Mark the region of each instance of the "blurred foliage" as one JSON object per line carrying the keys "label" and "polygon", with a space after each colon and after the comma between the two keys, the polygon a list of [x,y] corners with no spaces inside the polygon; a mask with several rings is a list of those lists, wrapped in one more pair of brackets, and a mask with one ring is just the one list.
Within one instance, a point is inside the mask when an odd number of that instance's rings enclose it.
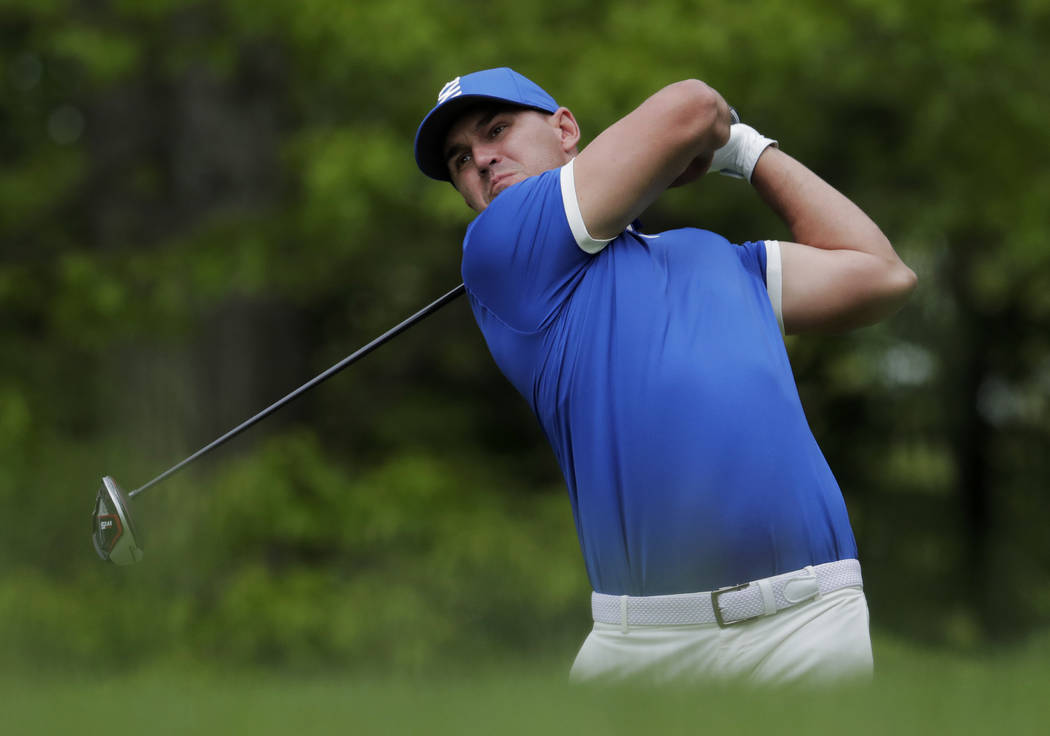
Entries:
{"label": "blurred foliage", "polygon": [[[1050,80],[1037,70],[1050,40],[1050,3],[1034,0],[905,3],[901,0],[599,3],[588,0],[435,3],[340,1],[7,0],[0,9],[0,496],[11,521],[0,545],[0,642],[10,659],[101,664],[165,657],[303,666],[425,668],[445,659],[552,649],[567,654],[588,627],[587,588],[557,467],[525,405],[496,371],[464,304],[459,302],[135,504],[147,537],[147,559],[131,570],[103,566],[90,552],[87,521],[97,477],[109,473],[131,490],[458,283],[458,246],[470,214],[452,188],[421,177],[410,154],[415,127],[445,80],[474,69],[510,64],[538,81],[578,115],[588,139],[665,83],[697,75],[719,89],[750,121],[869,210],[920,276],[920,290],[898,318],[857,334],[792,339],[788,344],[810,421],[845,491],[863,556],[874,625],[920,641],[963,648],[1020,638],[1050,622],[1050,549],[1045,540],[1050,452],[1050,165]],[[745,186],[712,178],[668,195],[645,216],[648,228],[699,223],[739,241],[787,234]]]}

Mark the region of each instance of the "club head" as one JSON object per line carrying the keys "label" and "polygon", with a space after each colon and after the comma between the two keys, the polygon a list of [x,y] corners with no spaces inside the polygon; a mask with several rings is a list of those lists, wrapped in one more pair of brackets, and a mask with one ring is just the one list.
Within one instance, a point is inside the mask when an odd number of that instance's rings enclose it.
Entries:
{"label": "club head", "polygon": [[130,512],[130,502],[124,492],[111,477],[107,476],[102,479],[102,486],[98,492],[92,517],[92,540],[96,551],[103,560],[108,560],[118,565],[129,565],[139,561],[143,554],[141,539],[136,530]]}

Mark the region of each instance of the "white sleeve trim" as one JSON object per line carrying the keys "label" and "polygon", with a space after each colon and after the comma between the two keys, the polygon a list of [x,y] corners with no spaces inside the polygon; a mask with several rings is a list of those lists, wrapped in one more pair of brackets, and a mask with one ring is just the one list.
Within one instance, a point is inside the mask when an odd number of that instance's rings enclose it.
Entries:
{"label": "white sleeve trim", "polygon": [[595,254],[602,250],[613,238],[601,240],[591,237],[586,227],[580,210],[575,186],[573,169],[574,159],[561,168],[560,173],[561,190],[564,209],[571,231],[578,246],[584,251],[590,254]]}
{"label": "white sleeve trim", "polygon": [[770,301],[782,334],[785,334],[782,304],[782,268],[780,242],[775,240],[764,241],[766,252],[766,286]]}

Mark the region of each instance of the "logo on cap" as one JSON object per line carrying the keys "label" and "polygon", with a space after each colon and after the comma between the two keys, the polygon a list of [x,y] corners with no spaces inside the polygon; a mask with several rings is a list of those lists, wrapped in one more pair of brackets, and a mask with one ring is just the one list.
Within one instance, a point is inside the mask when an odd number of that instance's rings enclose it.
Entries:
{"label": "logo on cap", "polygon": [[439,93],[437,100],[438,104],[441,104],[448,100],[461,94],[460,78],[458,75],[456,78],[445,84]]}

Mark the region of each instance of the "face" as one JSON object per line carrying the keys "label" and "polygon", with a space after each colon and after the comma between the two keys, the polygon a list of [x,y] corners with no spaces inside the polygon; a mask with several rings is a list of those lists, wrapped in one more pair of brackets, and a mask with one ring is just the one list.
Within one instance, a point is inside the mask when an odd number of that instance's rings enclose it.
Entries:
{"label": "face", "polygon": [[491,107],[468,111],[450,129],[445,142],[445,157],[453,183],[472,209],[480,213],[506,188],[527,178],[567,163],[575,154],[579,132],[571,112],[562,107],[552,115],[533,110]]}

